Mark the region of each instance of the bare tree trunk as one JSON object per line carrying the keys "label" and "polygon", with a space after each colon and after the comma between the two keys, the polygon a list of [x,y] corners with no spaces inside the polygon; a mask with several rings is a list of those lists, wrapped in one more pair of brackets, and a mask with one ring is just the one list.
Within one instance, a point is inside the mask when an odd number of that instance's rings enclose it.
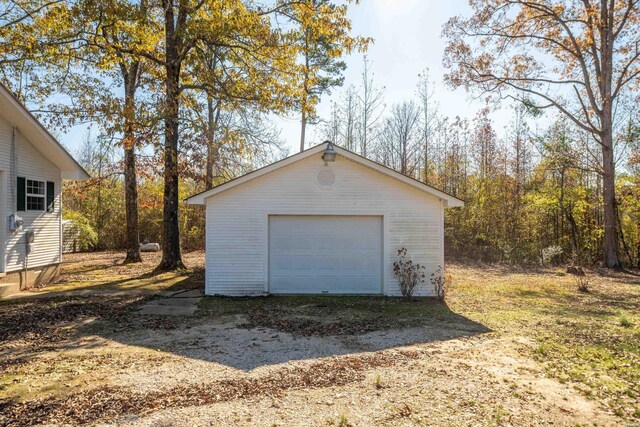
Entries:
{"label": "bare tree trunk", "polygon": [[213,188],[213,179],[217,176],[218,170],[217,166],[219,159],[219,146],[215,139],[215,134],[219,120],[220,114],[220,105],[214,108],[213,104],[213,100],[210,96],[207,101],[208,114],[207,133],[207,154],[206,177],[206,190]]}
{"label": "bare tree trunk", "polygon": [[133,263],[142,261],[140,251],[138,217],[138,199],[136,177],[136,170],[134,146],[124,148],[125,201],[126,213],[126,227],[127,231],[126,242],[126,254],[125,263]]}
{"label": "bare tree trunk", "polygon": [[300,152],[304,151],[305,147],[305,136],[307,119],[305,110],[303,108],[301,118],[301,129],[300,148]]}
{"label": "bare tree trunk", "polygon": [[305,147],[305,142],[307,118],[307,110],[309,98],[309,71],[310,63],[308,51],[309,44],[307,39],[309,34],[305,33],[305,69],[305,73],[303,85],[303,96],[301,104],[301,129],[300,148],[300,152],[304,151]]}
{"label": "bare tree trunk", "polygon": [[635,226],[637,227],[636,232],[637,237],[636,254],[636,268],[640,268],[640,222]]}
{"label": "bare tree trunk", "polygon": [[139,63],[134,63],[130,69],[123,68],[123,74],[125,77],[125,99],[124,114],[125,118],[124,135],[124,168],[125,190],[126,228],[126,252],[125,263],[131,263],[142,262],[140,252],[139,237],[138,214],[138,199],[136,177],[135,144],[134,126],[135,96],[139,67]]}
{"label": "bare tree trunk", "polygon": [[163,255],[158,270],[174,270],[184,268],[181,254],[178,209],[179,205],[178,182],[179,175],[178,170],[179,111],[180,81],[180,61],[178,55],[172,0],[169,0],[169,4],[165,3],[166,61],[165,67],[166,71],[165,84],[166,98],[164,159],[163,232],[163,239],[162,243]]}
{"label": "bare tree trunk", "polygon": [[103,180],[102,175],[102,170],[103,156],[102,147],[100,147],[100,155],[98,169],[98,183],[97,206],[97,212],[96,225],[98,238],[96,248],[102,250],[100,249],[104,249],[103,233],[104,217],[102,205],[102,184]]}
{"label": "bare tree trunk", "polygon": [[[616,211],[614,158],[613,151],[610,144],[603,141],[603,179],[604,225],[604,265],[610,268],[621,268],[621,264],[619,258],[619,252],[616,228]],[[611,133],[603,139],[611,141]]]}
{"label": "bare tree trunk", "polygon": [[617,222],[615,188],[615,164],[613,148],[613,104],[612,90],[614,30],[612,23],[613,9],[613,2],[611,2],[611,10],[607,1],[601,1],[600,7],[601,25],[600,49],[601,53],[601,78],[598,83],[603,102],[600,118],[600,122],[602,131],[601,136],[603,159],[603,191],[604,213],[604,264],[608,267],[617,269],[622,267],[619,257],[619,252],[617,234]]}

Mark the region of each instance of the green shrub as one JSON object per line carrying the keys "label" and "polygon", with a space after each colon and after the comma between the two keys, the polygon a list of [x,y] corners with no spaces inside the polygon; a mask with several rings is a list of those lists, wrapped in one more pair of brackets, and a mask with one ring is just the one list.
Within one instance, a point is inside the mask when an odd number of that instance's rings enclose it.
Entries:
{"label": "green shrub", "polygon": [[631,327],[631,322],[627,316],[623,314],[623,315],[620,316],[619,321],[620,325],[624,327]]}
{"label": "green shrub", "polygon": [[71,221],[70,225],[65,225],[64,238],[75,238],[74,251],[87,251],[94,248],[98,240],[98,235],[91,225],[89,219],[80,213],[78,212],[65,212],[64,219]]}
{"label": "green shrub", "polygon": [[535,350],[534,349],[535,353],[541,356],[545,356],[546,355],[548,350],[548,346],[546,343],[542,342],[541,342]]}

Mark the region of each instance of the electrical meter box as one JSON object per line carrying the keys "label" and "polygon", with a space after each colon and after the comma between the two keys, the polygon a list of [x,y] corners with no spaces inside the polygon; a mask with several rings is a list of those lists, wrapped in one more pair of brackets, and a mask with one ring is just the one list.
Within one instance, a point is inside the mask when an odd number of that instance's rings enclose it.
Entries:
{"label": "electrical meter box", "polygon": [[16,214],[13,214],[8,217],[8,226],[11,231],[17,231],[21,229],[24,223],[24,221],[21,217]]}
{"label": "electrical meter box", "polygon": [[35,237],[33,230],[26,230],[25,233],[24,237],[26,245],[26,252],[27,254],[31,253],[32,249],[32,245],[34,241]]}

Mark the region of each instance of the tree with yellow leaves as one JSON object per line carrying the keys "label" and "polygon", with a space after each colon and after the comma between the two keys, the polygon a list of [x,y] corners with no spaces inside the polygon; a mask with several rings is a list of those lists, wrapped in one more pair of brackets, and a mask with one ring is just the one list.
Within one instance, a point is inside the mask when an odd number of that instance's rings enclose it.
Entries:
{"label": "tree with yellow leaves", "polygon": [[301,71],[302,85],[298,101],[301,118],[300,152],[305,149],[306,127],[308,121],[315,116],[315,108],[323,94],[330,93],[333,87],[342,85],[344,79],[342,75],[347,66],[341,57],[355,50],[365,52],[372,40],[368,38],[350,35],[351,22],[347,16],[348,4],[337,5],[329,0],[304,0],[291,3],[288,7],[284,8],[282,12],[296,24],[297,28],[294,34],[296,45],[300,52],[302,63]]}
{"label": "tree with yellow leaves", "polygon": [[[0,42],[10,53],[0,52],[0,61],[32,59],[39,55],[39,65],[72,71],[77,76],[84,75],[93,82],[86,89],[87,112],[101,110],[106,97],[94,96],[95,105],[91,105],[91,94],[116,76],[124,88],[124,101],[111,117],[122,117],[120,130],[125,148],[125,171],[134,171],[133,180],[126,178],[127,195],[136,195],[128,189],[135,189],[135,131],[137,124],[136,92],[143,69],[153,77],[150,82],[160,103],[151,113],[164,122],[164,141],[161,150],[164,165],[162,261],[159,268],[165,270],[183,268],[180,245],[178,184],[179,170],[180,134],[186,108],[194,108],[193,97],[205,97],[211,107],[283,113],[290,111],[304,93],[314,93],[313,101],[304,105],[316,105],[318,93],[310,91],[310,85],[319,85],[321,67],[303,67],[298,60],[303,53],[300,34],[312,35],[315,43],[320,39],[327,44],[322,53],[331,60],[364,43],[349,36],[350,23],[346,16],[346,7],[333,5],[330,1],[284,0],[259,2],[246,0],[107,0],[98,2],[87,0],[43,0],[30,3],[22,0],[0,0],[9,7],[0,10]],[[42,84],[42,100],[58,86]],[[107,73],[103,80],[86,71],[92,67]],[[33,19],[43,11],[54,11],[43,18]],[[20,30],[21,21],[29,21],[27,31]],[[132,228],[131,243],[137,239]],[[112,98],[105,104],[114,105]],[[78,66],[84,62],[91,66]]]}
{"label": "tree with yellow leaves", "polygon": [[202,58],[198,54],[198,48],[205,46],[209,49],[223,48],[228,56],[234,55],[242,59],[234,63],[235,67],[227,67],[225,71],[234,82],[235,98],[253,98],[255,102],[266,102],[272,111],[284,111],[290,106],[289,101],[296,92],[297,68],[295,61],[297,52],[289,34],[275,26],[269,17],[287,5],[277,4],[272,8],[263,8],[253,3],[240,0],[162,0],[149,3],[149,14],[157,16],[161,29],[160,49],[139,47],[123,48],[123,52],[134,54],[161,67],[164,88],[162,114],[164,121],[164,176],[162,260],[158,269],[167,270],[182,268],[178,214],[178,162],[181,108],[188,90],[201,90],[215,98],[220,95],[215,80],[215,74],[199,73],[203,68],[191,66]]}

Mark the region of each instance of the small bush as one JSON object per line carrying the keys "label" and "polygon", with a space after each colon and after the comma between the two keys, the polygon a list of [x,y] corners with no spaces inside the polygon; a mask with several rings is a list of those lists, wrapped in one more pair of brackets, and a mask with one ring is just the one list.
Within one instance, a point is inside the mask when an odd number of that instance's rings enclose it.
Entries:
{"label": "small bush", "polygon": [[556,265],[560,263],[563,255],[563,250],[561,246],[554,245],[543,249],[542,252],[542,261],[543,265]]}
{"label": "small bush", "polygon": [[584,293],[589,293],[590,291],[590,284],[588,276],[584,275],[585,276],[575,276],[575,279],[578,291]]}
{"label": "small bush", "polygon": [[435,271],[431,274],[430,281],[434,288],[437,298],[442,301],[446,300],[447,288],[448,288],[447,283],[447,278],[443,272],[442,267],[438,266]]}
{"label": "small bush", "polygon": [[350,427],[352,426],[349,422],[345,414],[342,414],[340,417],[338,424],[339,427]]}
{"label": "small bush", "polygon": [[584,256],[574,254],[571,265],[566,268],[566,273],[573,275],[578,291],[584,293],[590,293],[590,280],[588,276],[585,271],[584,266],[587,265],[587,261],[585,260]]}
{"label": "small bush", "polygon": [[375,385],[376,389],[380,389],[385,388],[381,378],[380,374],[378,374],[375,379]]}
{"label": "small bush", "polygon": [[422,264],[414,263],[411,259],[407,259],[407,249],[403,247],[398,250],[399,260],[393,263],[393,269],[394,273],[398,279],[402,295],[408,298],[411,298],[415,290],[420,284],[424,282],[425,276],[425,268]]}
{"label": "small bush", "polygon": [[65,226],[63,233],[63,239],[68,239],[75,240],[73,246],[73,251],[83,252],[93,249],[96,245],[98,241],[98,235],[91,225],[89,220],[85,216],[78,212],[69,211],[65,213],[64,218],[66,220],[71,220],[70,224]]}
{"label": "small bush", "polygon": [[567,268],[567,273],[573,274],[577,287],[578,292],[588,293],[590,290],[590,282],[588,277],[583,268],[579,266],[571,266]]}
{"label": "small bush", "polygon": [[631,327],[631,322],[627,316],[623,314],[623,315],[620,316],[619,321],[620,325],[626,328],[629,327]]}

